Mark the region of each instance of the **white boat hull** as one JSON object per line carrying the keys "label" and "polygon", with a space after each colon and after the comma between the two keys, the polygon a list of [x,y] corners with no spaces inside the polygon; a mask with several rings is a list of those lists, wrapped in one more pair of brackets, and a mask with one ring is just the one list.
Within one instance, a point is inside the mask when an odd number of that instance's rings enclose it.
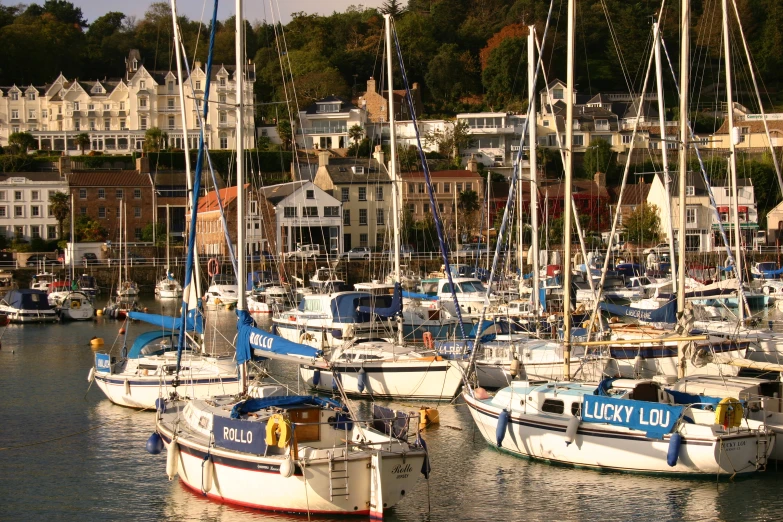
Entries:
{"label": "white boat hull", "polygon": [[[345,392],[351,395],[375,398],[413,398],[435,400],[451,400],[458,392],[462,383],[462,370],[459,362],[447,360],[433,360],[394,362],[366,362],[356,365],[334,364],[338,369],[339,380]],[[319,391],[333,392],[335,385],[333,372],[303,365],[300,369],[300,376],[307,385]],[[364,390],[359,390],[359,372],[362,368],[365,373]],[[316,374],[318,383],[313,383]]]}
{"label": "white boat hull", "polygon": [[[641,432],[622,427],[583,423],[579,427],[572,444],[566,444],[567,416],[528,415],[512,411],[502,444],[503,450],[516,455],[557,464],[597,469],[656,474],[705,475],[748,473],[757,471],[756,463],[763,459],[757,453],[762,446],[768,451],[770,446],[759,444],[762,433],[749,431],[729,433],[715,437],[710,426],[687,424],[682,425],[683,443],[675,466],[669,466],[667,462],[670,434],[661,440],[651,439]],[[496,433],[500,408],[472,398],[466,393],[464,397],[474,421],[487,442],[496,446]]]}
{"label": "white boat hull", "polygon": [[[117,374],[102,374],[96,371],[95,378],[95,383],[112,403],[123,406],[141,409],[154,409],[156,400],[161,397],[167,397],[175,391],[173,385],[173,375],[162,378],[158,376],[124,376]],[[241,384],[236,376],[221,379],[213,378],[193,379],[182,378],[176,390],[179,394],[195,398],[205,398],[216,395],[241,393]]]}

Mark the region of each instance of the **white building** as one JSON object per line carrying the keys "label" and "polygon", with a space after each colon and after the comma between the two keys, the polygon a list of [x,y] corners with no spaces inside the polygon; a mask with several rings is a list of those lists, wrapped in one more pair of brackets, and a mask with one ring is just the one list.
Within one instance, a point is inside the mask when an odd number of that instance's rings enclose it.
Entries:
{"label": "white building", "polygon": [[[146,69],[137,50],[131,50],[126,61],[124,77],[98,81],[67,80],[62,74],[50,84],[42,86],[20,86],[0,87],[0,145],[7,145],[10,134],[17,132],[30,132],[37,141],[39,149],[80,153],[75,141],[77,134],[88,133],[91,144],[84,149],[123,154],[142,149],[146,131],[155,126],[168,133],[168,145],[174,148],[182,148],[184,143],[178,81],[173,71],[151,71]],[[206,97],[210,103],[208,116],[204,126],[206,145],[214,149],[232,149],[235,144],[235,75],[232,67],[218,66],[213,68],[209,92]],[[199,135],[197,114],[202,115],[206,84],[206,73],[197,61],[185,83],[186,123],[191,147],[197,147]],[[253,110],[255,71],[249,64],[246,74],[245,93],[246,109],[244,118],[247,138],[246,147],[253,147]]]}
{"label": "white building", "polygon": [[[512,159],[510,154],[512,145],[518,146],[521,130],[517,131],[514,124],[519,124],[518,118],[503,112],[484,112],[480,113],[463,113],[457,115],[457,123],[467,123],[469,133],[473,141],[471,146],[460,151],[466,157],[474,157],[478,162],[490,167],[504,167],[511,166]],[[523,126],[525,118],[520,118]]]}
{"label": "white building", "polygon": [[359,125],[363,130],[367,121],[367,115],[366,110],[359,108],[346,99],[336,96],[329,96],[315,102],[303,110],[299,112],[299,120],[302,126],[295,129],[296,144],[301,148],[308,149],[347,149],[350,145],[349,130],[355,125]]}
{"label": "white building", "polygon": [[309,181],[296,181],[258,189],[259,198],[273,206],[275,213],[275,236],[278,254],[293,251],[299,244],[318,244],[331,255],[339,254],[343,251],[341,240],[343,236],[342,221],[342,203]]}
{"label": "white building", "polygon": [[68,182],[57,172],[38,172],[34,173],[6,173],[0,174],[0,234],[10,240],[17,238],[29,241],[35,238],[50,240],[58,239],[57,221],[52,214],[48,203],[50,194],[57,192],[69,193]]}

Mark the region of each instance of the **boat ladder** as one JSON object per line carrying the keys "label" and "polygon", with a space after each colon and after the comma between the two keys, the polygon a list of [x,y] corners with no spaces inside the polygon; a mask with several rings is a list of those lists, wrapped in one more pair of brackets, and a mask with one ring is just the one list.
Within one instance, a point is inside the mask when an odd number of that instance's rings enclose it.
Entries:
{"label": "boat ladder", "polygon": [[770,439],[768,434],[764,432],[761,432],[757,440],[757,446],[756,469],[759,470],[766,470],[766,466],[768,461],[770,448],[769,446],[770,442]]}
{"label": "boat ladder", "polygon": [[348,498],[349,492],[349,481],[347,452],[343,454],[343,458],[335,458],[333,453],[329,451],[329,473],[330,495],[330,501],[337,497],[343,497]]}

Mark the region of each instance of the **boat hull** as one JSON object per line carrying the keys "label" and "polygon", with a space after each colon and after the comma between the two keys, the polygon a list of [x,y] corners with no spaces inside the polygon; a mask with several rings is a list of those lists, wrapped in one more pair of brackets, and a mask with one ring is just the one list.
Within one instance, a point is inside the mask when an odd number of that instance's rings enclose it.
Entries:
{"label": "boat hull", "polygon": [[[649,474],[694,475],[712,475],[756,472],[760,438],[768,435],[751,431],[729,433],[716,437],[684,435],[679,457],[675,466],[669,466],[667,462],[670,434],[660,440],[648,438],[644,433],[620,427],[583,423],[579,426],[573,443],[566,444],[568,416],[529,415],[512,411],[502,443],[502,450],[519,456],[556,464],[596,469]],[[474,421],[487,442],[496,447],[496,432],[501,409],[493,405],[477,400],[465,393],[464,397]],[[684,425],[684,430],[696,425]]]}
{"label": "boat hull", "polygon": [[[169,397],[175,390],[173,385],[174,375],[168,375],[164,377],[158,375],[142,376],[124,376],[120,374],[107,374],[100,372],[95,372],[95,383],[112,403],[122,406],[141,409],[154,409],[156,400],[161,397]],[[221,379],[214,376],[201,378],[189,379],[185,376],[181,379],[176,391],[180,394],[195,398],[205,398],[218,395],[229,395],[241,393],[241,383],[235,374]]]}

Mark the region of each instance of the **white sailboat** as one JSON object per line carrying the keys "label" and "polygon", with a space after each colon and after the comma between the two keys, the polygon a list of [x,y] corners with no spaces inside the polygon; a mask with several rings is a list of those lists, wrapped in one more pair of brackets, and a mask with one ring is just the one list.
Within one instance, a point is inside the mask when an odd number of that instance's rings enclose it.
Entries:
{"label": "white sailboat", "polygon": [[182,289],[181,285],[170,270],[170,215],[169,206],[167,203],[166,208],[167,213],[166,218],[166,257],[165,276],[156,283],[155,291],[155,295],[162,299],[174,299],[179,298],[182,294]]}
{"label": "white sailboat", "polygon": [[[156,421],[156,431],[147,442],[148,451],[158,453],[167,447],[166,473],[171,480],[177,475],[185,486],[212,500],[257,509],[307,514],[383,516],[384,510],[397,504],[416,484],[419,470],[426,464],[426,450],[420,445],[407,442],[409,418],[403,417],[404,428],[395,432],[391,429],[397,414],[373,415],[381,431],[369,424],[359,421],[339,402],[311,396],[283,396],[285,391],[279,384],[263,387],[265,398],[247,399],[247,363],[254,349],[270,356],[292,357],[284,354],[289,350],[316,355],[318,350],[284,341],[253,326],[243,291],[236,305],[240,318],[237,341],[237,355],[243,387],[241,396],[219,396],[206,400],[186,400],[176,397],[160,405]],[[240,187],[244,178],[243,127],[243,31],[242,0],[237,0],[237,160],[237,183]],[[238,227],[238,277],[244,281],[246,274],[244,215],[244,193],[237,197]],[[173,0],[173,15],[176,25],[176,8]]]}
{"label": "white sailboat", "polygon": [[119,285],[117,291],[117,296],[124,299],[135,298],[138,294],[138,285],[129,278],[128,261],[127,232],[127,219],[125,203],[121,200],[120,205],[121,210],[120,215],[120,225],[119,230],[121,238],[120,243],[121,252],[124,252],[124,259],[121,259],[119,265]]}

